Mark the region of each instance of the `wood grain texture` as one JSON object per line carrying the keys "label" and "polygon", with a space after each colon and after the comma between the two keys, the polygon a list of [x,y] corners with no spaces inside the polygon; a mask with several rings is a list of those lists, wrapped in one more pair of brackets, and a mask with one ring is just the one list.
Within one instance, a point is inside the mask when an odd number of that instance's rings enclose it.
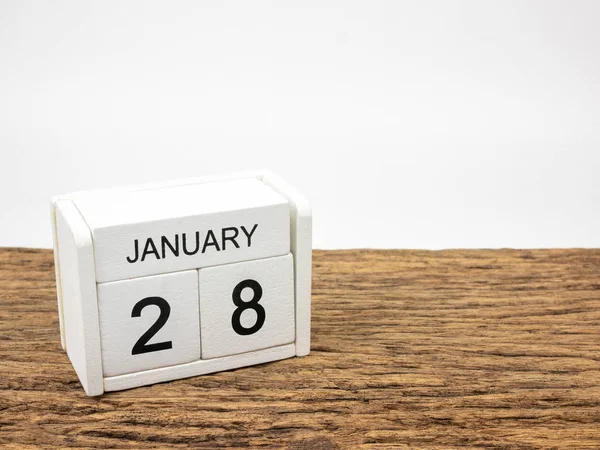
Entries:
{"label": "wood grain texture", "polygon": [[283,447],[304,449],[422,447],[453,448],[467,445],[484,448],[600,448],[600,250],[472,251],[318,251],[314,252],[312,352],[309,356],[104,395],[98,398],[86,397],[64,353],[60,350],[52,253],[46,250],[4,249],[0,253],[0,443],[13,448],[44,446],[110,447]]}

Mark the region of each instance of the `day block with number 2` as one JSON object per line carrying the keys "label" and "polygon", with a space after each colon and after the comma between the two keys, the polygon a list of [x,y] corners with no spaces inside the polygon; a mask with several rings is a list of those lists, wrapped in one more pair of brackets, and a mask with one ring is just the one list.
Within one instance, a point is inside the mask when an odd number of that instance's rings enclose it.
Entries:
{"label": "day block with number 2", "polygon": [[74,193],[53,198],[51,202],[61,341],[87,394],[92,395],[298,356],[308,355],[310,346],[311,211],[304,197],[277,176],[265,172],[235,174],[139,186]]}

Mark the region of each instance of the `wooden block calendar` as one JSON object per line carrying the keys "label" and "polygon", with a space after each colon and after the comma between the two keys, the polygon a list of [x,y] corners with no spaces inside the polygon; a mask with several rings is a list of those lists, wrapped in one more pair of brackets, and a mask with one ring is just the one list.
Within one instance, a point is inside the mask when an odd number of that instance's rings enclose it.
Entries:
{"label": "wooden block calendar", "polygon": [[308,354],[310,347],[310,313],[312,217],[310,207],[304,197],[275,174],[264,172],[233,174],[146,185],[81,192],[54,197],[51,206],[61,342],[87,394],[92,395],[267,362]]}

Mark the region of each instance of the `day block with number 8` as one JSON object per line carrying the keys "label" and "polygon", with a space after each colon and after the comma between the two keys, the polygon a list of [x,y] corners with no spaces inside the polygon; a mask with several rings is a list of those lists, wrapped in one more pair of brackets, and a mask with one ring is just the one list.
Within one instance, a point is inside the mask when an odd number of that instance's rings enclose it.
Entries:
{"label": "day block with number 8", "polygon": [[52,198],[52,209],[61,341],[87,394],[92,395],[144,385],[309,354],[310,339],[311,211],[303,197],[278,177],[267,172],[236,174],[133,187],[76,193]]}

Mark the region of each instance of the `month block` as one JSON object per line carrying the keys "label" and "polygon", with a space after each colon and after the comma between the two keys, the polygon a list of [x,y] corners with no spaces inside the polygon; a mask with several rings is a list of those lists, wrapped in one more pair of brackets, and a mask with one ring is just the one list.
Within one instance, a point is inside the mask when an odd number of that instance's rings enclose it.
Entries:
{"label": "month block", "polygon": [[54,197],[51,206],[61,342],[87,394],[92,395],[278,360],[308,354],[310,349],[310,312],[312,219],[310,208],[303,196],[277,176],[268,172],[248,172],[136,186],[81,192]]}
{"label": "month block", "polygon": [[287,254],[290,248],[290,207],[285,197],[257,179],[241,179],[232,181],[176,186],[150,190],[136,190],[125,192],[103,192],[74,196],[74,202],[90,229],[94,243],[96,278],[98,282],[104,282],[216,265]]}
{"label": "month block", "polygon": [[200,359],[200,331],[198,297],[198,272],[194,270],[97,284],[103,372],[104,376],[112,376],[189,362]]}
{"label": "month block", "polygon": [[251,261],[199,269],[200,310],[202,342],[202,359],[208,359],[257,350],[265,347],[265,343],[274,346],[293,343],[295,335],[293,268],[293,256],[289,254],[285,256]]}

